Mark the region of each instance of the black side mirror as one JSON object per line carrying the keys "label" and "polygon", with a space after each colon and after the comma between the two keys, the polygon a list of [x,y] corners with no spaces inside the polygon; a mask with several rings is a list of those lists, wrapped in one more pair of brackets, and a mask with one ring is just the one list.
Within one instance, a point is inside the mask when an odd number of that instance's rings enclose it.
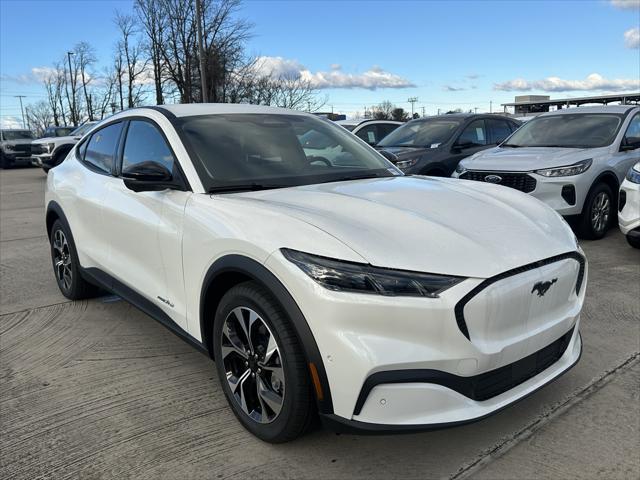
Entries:
{"label": "black side mirror", "polygon": [[634,150],[640,148],[640,137],[624,137],[620,147],[620,151],[629,151]]}
{"label": "black side mirror", "polygon": [[163,165],[157,162],[151,161],[145,161],[133,165],[122,171],[121,176],[123,177],[125,186],[129,189],[136,192],[149,191],[158,191],[177,186],[170,171]]}

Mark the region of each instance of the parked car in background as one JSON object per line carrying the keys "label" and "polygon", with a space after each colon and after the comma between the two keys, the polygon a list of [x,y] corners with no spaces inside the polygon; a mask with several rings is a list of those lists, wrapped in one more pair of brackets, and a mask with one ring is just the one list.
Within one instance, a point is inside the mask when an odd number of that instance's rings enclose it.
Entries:
{"label": "parked car in background", "polygon": [[[264,106],[221,104],[183,104],[126,110],[95,127],[47,177],[46,218],[54,277],[63,295],[74,300],[96,294],[95,284],[120,295],[214,358],[219,382],[234,414],[249,431],[267,442],[291,441],[306,430],[317,413],[335,429],[365,432],[403,431],[451,426],[481,419],[533,393],[574,366],[581,356],[580,317],[587,284],[587,262],[570,228],[551,208],[527,195],[510,189],[450,179],[404,176],[396,167],[341,127],[310,114]],[[337,163],[317,158],[316,150],[304,146],[311,136],[315,145],[336,145],[341,154]]]}
{"label": "parked car in background", "polygon": [[379,142],[376,148],[406,174],[413,174],[437,176],[450,176],[461,160],[479,151],[487,149],[500,143],[521,125],[518,121],[498,115],[461,114],[449,114],[437,116],[427,117],[413,120],[403,125]]}
{"label": "parked car in background", "polygon": [[46,128],[40,138],[59,137],[69,136],[73,130],[77,129],[77,126],[51,126]]}
{"label": "parked car in background", "polygon": [[27,165],[31,164],[31,146],[34,136],[31,131],[24,129],[0,129],[0,168],[8,168],[15,165]]}
{"label": "parked car in background", "polygon": [[453,176],[463,179],[482,181],[511,187],[530,194],[545,202],[575,225],[579,235],[588,239],[603,238],[616,216],[617,193],[620,185],[631,166],[640,160],[640,107],[626,106],[583,107],[546,113],[529,121],[498,147],[481,152],[461,162]]}
{"label": "parked car in background", "polygon": [[53,136],[39,139],[32,142],[32,162],[36,165],[41,167],[45,172],[61,163],[72,148],[85,134],[89,132],[97,122],[87,122],[82,125],[74,129],[67,136]]}
{"label": "parked car in background", "polygon": [[360,119],[352,119],[350,120],[342,120],[335,122],[350,131],[370,145],[374,146],[389,134],[403,124],[403,122],[388,120]]}
{"label": "parked car in background", "polygon": [[625,236],[629,244],[635,248],[640,248],[640,161],[630,168],[621,186],[619,197],[619,212],[618,216],[620,229]]}

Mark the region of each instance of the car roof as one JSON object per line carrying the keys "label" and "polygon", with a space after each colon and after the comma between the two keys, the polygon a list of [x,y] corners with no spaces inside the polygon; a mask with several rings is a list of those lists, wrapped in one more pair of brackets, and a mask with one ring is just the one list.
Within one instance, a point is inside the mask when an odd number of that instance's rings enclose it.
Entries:
{"label": "car roof", "polygon": [[224,114],[280,114],[309,116],[310,114],[303,112],[276,107],[259,105],[241,104],[217,103],[200,103],[198,104],[175,104],[158,106],[154,108],[168,111],[177,117],[183,117],[201,115]]}
{"label": "car roof", "polygon": [[358,118],[360,119],[340,120],[334,122],[340,125],[352,125],[356,126],[360,125],[364,123],[375,122],[384,123],[397,124],[399,125],[405,122],[398,121],[394,120],[382,119],[376,119]]}
{"label": "car roof", "polygon": [[606,106],[577,107],[558,110],[551,112],[547,112],[537,116],[539,117],[556,115],[602,113],[614,113],[623,114],[634,108],[637,108],[637,105],[610,105]]}

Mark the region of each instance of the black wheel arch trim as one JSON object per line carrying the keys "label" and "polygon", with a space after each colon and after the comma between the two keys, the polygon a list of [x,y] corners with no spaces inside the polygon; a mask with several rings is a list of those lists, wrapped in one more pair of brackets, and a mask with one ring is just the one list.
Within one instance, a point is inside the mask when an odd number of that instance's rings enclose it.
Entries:
{"label": "black wheel arch trim", "polygon": [[205,312],[206,295],[210,287],[217,278],[226,273],[234,273],[241,274],[258,282],[265,286],[287,313],[302,345],[307,362],[315,365],[322,390],[322,399],[314,392],[320,414],[333,414],[332,399],[328,379],[321,354],[307,321],[299,307],[289,292],[276,276],[262,264],[257,261],[242,255],[232,254],[222,257],[215,261],[209,268],[206,274],[202,285],[200,299],[200,315],[201,337],[204,341],[207,337],[207,315],[214,315],[215,312]]}
{"label": "black wheel arch trim", "polygon": [[572,251],[530,263],[526,265],[515,268],[486,279],[465,295],[456,305],[454,309],[457,324],[459,329],[466,338],[471,341],[469,331],[464,316],[464,308],[476,295],[489,286],[496,282],[512,276],[566,259],[572,258],[579,262],[580,267],[576,283],[576,293],[579,294],[584,278],[584,273],[586,260],[585,257],[576,251]]}
{"label": "black wheel arch trim", "polygon": [[414,433],[445,429],[474,423],[483,420],[496,414],[522,401],[561,377],[573,368],[581,359],[583,348],[581,332],[577,331],[580,339],[580,351],[575,361],[557,375],[547,382],[541,385],[530,392],[503,406],[484,415],[477,417],[459,421],[433,424],[401,424],[397,425],[389,424],[378,424],[349,419],[333,414],[321,414],[320,417],[324,426],[329,429],[337,433],[364,435],[384,435],[393,434]]}

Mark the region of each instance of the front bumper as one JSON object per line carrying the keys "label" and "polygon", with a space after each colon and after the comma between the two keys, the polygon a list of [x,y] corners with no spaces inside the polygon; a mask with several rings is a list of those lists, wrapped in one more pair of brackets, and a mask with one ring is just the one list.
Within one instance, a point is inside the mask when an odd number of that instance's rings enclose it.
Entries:
{"label": "front bumper", "polygon": [[31,153],[14,152],[8,151],[10,152],[3,152],[2,156],[11,164],[31,164],[32,162]]}
{"label": "front bumper", "polygon": [[[534,326],[518,321],[516,326],[507,324],[507,318],[517,318],[518,309],[534,311],[542,300],[531,293],[532,277],[555,275],[559,278],[558,287],[565,281],[550,269],[566,264],[555,263],[521,273],[526,294],[533,299],[530,305],[504,303],[500,316],[484,322],[477,314],[484,306],[471,301],[465,311],[471,340],[462,332],[454,308],[486,279],[468,279],[443,292],[438,299],[381,296],[329,291],[318,285],[277,251],[265,264],[285,285],[304,314],[321,353],[330,389],[333,412],[322,412],[324,419],[335,427],[368,431],[395,431],[436,428],[473,421],[495,412],[524,397],[557,377],[576,363],[580,355],[581,345],[578,331],[580,314],[586,288],[587,267],[584,263],[579,291],[571,294],[571,305],[545,313]],[[368,379],[391,372],[439,372],[444,376],[461,378],[478,376],[513,364],[548,346],[572,331],[563,355],[546,368],[503,392],[481,400],[475,400],[445,384],[410,378],[405,382],[391,381],[367,388]],[[573,266],[572,258],[564,258],[567,265],[571,264],[573,278],[578,277],[578,265]],[[487,296],[509,294],[508,290],[492,290],[487,286]],[[491,318],[496,309],[487,307],[485,314]],[[486,336],[483,329],[493,333]],[[552,293],[544,301],[554,298]],[[498,281],[496,288],[503,288]]]}
{"label": "front bumper", "polygon": [[34,155],[31,157],[33,165],[41,167],[52,167],[53,165],[52,155],[48,154],[40,154],[38,155]]}
{"label": "front bumper", "polygon": [[633,183],[625,179],[621,186],[621,192],[624,192],[625,201],[622,210],[618,213],[619,227],[623,234],[628,235],[633,231],[640,227],[640,184]]}

